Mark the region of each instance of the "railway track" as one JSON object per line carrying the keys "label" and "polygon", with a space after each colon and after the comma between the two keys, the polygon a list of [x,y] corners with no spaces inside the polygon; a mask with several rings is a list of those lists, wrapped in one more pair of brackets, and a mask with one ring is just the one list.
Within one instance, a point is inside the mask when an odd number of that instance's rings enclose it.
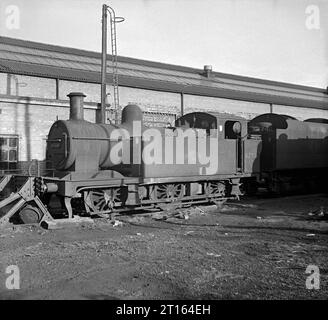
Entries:
{"label": "railway track", "polygon": [[[136,209],[126,208],[118,209],[112,212],[95,215],[92,218],[99,219],[107,219],[114,220],[120,217],[127,216],[133,214],[142,214],[154,212],[161,212],[162,217],[173,217],[178,215],[182,215],[185,210],[190,210],[190,208],[197,208],[202,211],[202,204],[205,208],[210,205],[216,205],[218,213],[222,207],[232,205],[232,206],[248,208],[254,206],[264,205],[273,200],[276,199],[278,200],[282,198],[286,201],[292,202],[301,200],[316,199],[324,197],[328,197],[328,193],[297,194],[283,195],[284,196],[272,194],[264,190],[260,190],[260,192],[255,195],[249,196],[242,196],[238,201],[234,199],[226,199],[223,201],[212,202],[212,204],[203,202],[195,203],[163,203],[157,206],[150,206],[135,208]],[[7,226],[11,227],[15,225],[35,226],[36,225],[46,225],[41,222],[47,220],[43,218],[40,222],[24,223],[19,219],[15,219]],[[57,202],[52,209],[52,212],[56,218],[56,210],[59,215],[61,213],[60,202]],[[314,203],[315,211],[323,210],[320,205],[315,206]],[[65,219],[51,219],[51,221],[59,221],[61,224]],[[77,216],[83,212],[76,212]],[[83,218],[78,221],[83,222]]]}

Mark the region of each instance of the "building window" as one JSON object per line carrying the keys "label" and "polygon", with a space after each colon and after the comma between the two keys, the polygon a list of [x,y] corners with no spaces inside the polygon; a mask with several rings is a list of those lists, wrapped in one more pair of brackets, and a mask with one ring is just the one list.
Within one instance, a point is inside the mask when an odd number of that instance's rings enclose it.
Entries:
{"label": "building window", "polygon": [[18,161],[18,144],[19,140],[18,136],[5,135],[1,135],[0,138],[0,168],[1,170],[5,170],[16,169]]}

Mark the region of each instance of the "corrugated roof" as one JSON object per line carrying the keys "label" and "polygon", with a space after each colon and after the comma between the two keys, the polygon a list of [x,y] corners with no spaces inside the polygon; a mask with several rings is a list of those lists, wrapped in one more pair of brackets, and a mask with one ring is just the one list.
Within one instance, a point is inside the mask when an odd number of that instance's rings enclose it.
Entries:
{"label": "corrugated roof", "polygon": [[[203,70],[118,56],[118,62],[119,84],[123,86],[174,92],[182,92],[190,94],[218,97],[268,103],[288,105],[303,107],[328,109],[328,93],[323,89],[252,78],[213,72],[211,79],[203,76]],[[21,74],[89,82],[100,83],[100,53],[39,43],[4,37],[0,37],[0,71]],[[111,56],[109,55],[107,82],[111,83]]]}

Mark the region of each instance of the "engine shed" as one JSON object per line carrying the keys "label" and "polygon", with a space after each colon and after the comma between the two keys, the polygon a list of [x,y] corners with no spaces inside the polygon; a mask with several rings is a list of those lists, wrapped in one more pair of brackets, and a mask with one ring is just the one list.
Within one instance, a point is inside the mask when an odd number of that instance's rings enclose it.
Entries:
{"label": "engine shed", "polygon": [[[74,90],[86,94],[84,115],[85,119],[96,123],[100,106],[100,53],[4,37],[0,37],[0,171],[5,172],[41,172],[45,166],[46,142],[49,129],[56,120],[67,120],[69,115],[69,102],[66,95]],[[198,69],[118,56],[118,67],[120,104],[121,108],[128,104],[136,104],[143,110],[145,124],[149,126],[158,125],[162,126],[173,125],[178,118],[188,113],[227,113],[249,120],[261,114],[270,113],[283,114],[301,120],[312,118],[328,119],[328,93],[326,89],[316,88],[214,72],[208,66]],[[110,64],[108,64],[107,87],[107,119],[113,119],[112,103],[112,78]],[[108,62],[112,57],[108,56]]]}

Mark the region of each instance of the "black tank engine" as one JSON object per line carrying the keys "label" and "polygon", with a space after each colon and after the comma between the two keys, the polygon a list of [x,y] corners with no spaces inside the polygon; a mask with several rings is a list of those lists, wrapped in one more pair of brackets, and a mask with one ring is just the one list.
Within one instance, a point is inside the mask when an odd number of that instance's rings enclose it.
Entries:
{"label": "black tank engine", "polygon": [[[0,201],[0,225],[7,223],[17,212],[23,222],[34,222],[53,219],[58,212],[71,219],[76,215],[97,216],[109,215],[120,211],[154,208],[162,208],[167,205],[182,206],[210,202],[220,204],[229,199],[235,199],[246,192],[255,193],[257,187],[263,185],[272,191],[283,192],[290,185],[305,184],[308,188],[325,180],[328,164],[328,124],[314,119],[303,122],[284,115],[270,114],[260,115],[249,122],[243,118],[231,114],[195,112],[184,115],[177,119],[174,127],[146,127],[143,123],[143,113],[137,105],[128,105],[122,110],[121,125],[94,123],[84,120],[83,93],[70,93],[70,120],[58,120],[51,127],[48,135],[46,157],[53,172],[47,176],[36,177],[28,176],[4,176],[0,182],[0,192],[4,195],[6,190],[15,190],[10,197]],[[53,207],[54,199],[61,205],[59,209]]]}

